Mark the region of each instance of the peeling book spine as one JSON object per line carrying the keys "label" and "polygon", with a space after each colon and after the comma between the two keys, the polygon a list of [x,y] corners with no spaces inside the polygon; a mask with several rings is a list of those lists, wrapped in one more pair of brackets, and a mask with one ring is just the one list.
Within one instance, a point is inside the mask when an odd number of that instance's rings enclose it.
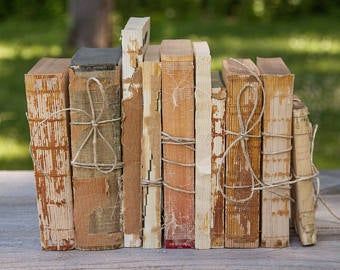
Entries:
{"label": "peeling book spine", "polygon": [[210,50],[207,42],[193,42],[193,48],[195,60],[195,136],[196,140],[195,151],[195,221],[195,249],[209,249],[211,240],[210,234],[211,216],[211,209],[210,205],[211,201],[211,142],[211,115],[211,61]]}
{"label": "peeling book spine", "polygon": [[142,66],[143,82],[143,127],[141,153],[141,178],[143,190],[143,248],[161,248],[161,226],[162,192],[162,184],[161,179],[162,175],[161,166],[161,82],[160,51],[160,45],[150,45],[146,52]]}
{"label": "peeling book spine", "polygon": [[70,93],[72,150],[74,203],[74,211],[76,248],[82,250],[96,250],[113,249],[121,247],[123,243],[123,233],[121,223],[121,146],[120,142],[121,92],[121,48],[80,48],[72,59],[69,71],[70,81],[69,87]]}
{"label": "peeling book spine", "polygon": [[195,140],[194,120],[195,116],[194,105],[194,77],[193,54],[192,45],[190,40],[163,40],[161,44],[162,91],[162,111],[163,133],[167,137],[163,141],[163,181],[164,189],[164,239],[166,248],[194,248],[195,244],[194,197],[194,193],[195,157],[193,149]]}
{"label": "peeling book spine", "polygon": [[68,72],[69,59],[43,58],[25,75],[25,80],[27,104],[27,115],[30,129],[31,139],[31,151],[34,168],[37,197],[37,206],[39,217],[40,239],[41,247],[46,250],[68,250],[74,248],[74,235],[73,212],[70,158],[70,142],[68,126],[69,120],[69,113],[61,110],[65,110],[68,106]]}
{"label": "peeling book spine", "polygon": [[[265,91],[265,104],[263,118],[263,136],[262,159],[262,181],[267,185],[290,180],[292,120],[292,104],[294,77],[286,66],[281,58],[257,58],[257,65],[260,71]],[[290,188],[288,184],[277,187],[266,188],[262,192],[262,210],[261,247],[276,248],[287,247],[289,243],[290,194]]]}
{"label": "peeling book spine", "polygon": [[[293,102],[293,142],[292,161],[293,171],[297,180],[300,177],[307,177],[312,175],[315,173],[312,162],[312,151],[313,129],[308,117],[308,108],[304,105],[302,101],[297,98],[295,98]],[[294,202],[292,205],[294,208],[292,212],[292,218],[295,224],[295,229],[299,236],[302,245],[312,245],[316,244],[317,238],[317,232],[315,218],[315,193],[313,181],[313,177],[293,184],[292,195]]]}
{"label": "peeling book spine", "polygon": [[142,192],[140,180],[141,152],[142,122],[142,115],[143,111],[142,102],[142,72],[141,65],[143,60],[143,56],[148,46],[150,37],[150,17],[145,17],[139,18],[131,16],[121,33],[122,41],[122,77],[123,89],[122,112],[122,144],[124,168],[123,173],[123,207],[124,247],[141,247],[142,219]]}
{"label": "peeling book spine", "polygon": [[[211,132],[212,136],[211,151],[212,151],[211,158],[211,235],[211,248],[224,248],[224,207],[224,196],[220,193],[219,188],[223,188],[225,184],[225,160],[222,159],[225,149],[225,138],[224,134],[225,126],[225,114],[226,90],[222,80],[220,72],[212,72],[212,95],[211,100],[212,104],[211,121]],[[223,166],[220,170],[220,174],[218,176],[219,166]]]}
{"label": "peeling book spine", "polygon": [[[262,101],[262,93],[259,82],[253,74],[259,75],[259,72],[254,63],[249,59],[229,59],[223,61],[223,70],[222,72],[227,91],[226,110],[226,149],[230,149],[226,157],[226,185],[225,192],[226,196],[225,209],[225,247],[232,248],[256,248],[259,244],[259,211],[260,207],[259,196],[259,191],[253,191],[252,188],[254,177],[260,177],[260,168],[261,138],[259,137],[261,133],[261,121],[255,123],[260,116]],[[247,151],[252,169],[248,165],[242,145],[245,145],[245,151]],[[248,138],[240,137],[242,132],[250,134]],[[255,176],[251,175],[253,170]],[[254,113],[251,118],[252,110]]]}

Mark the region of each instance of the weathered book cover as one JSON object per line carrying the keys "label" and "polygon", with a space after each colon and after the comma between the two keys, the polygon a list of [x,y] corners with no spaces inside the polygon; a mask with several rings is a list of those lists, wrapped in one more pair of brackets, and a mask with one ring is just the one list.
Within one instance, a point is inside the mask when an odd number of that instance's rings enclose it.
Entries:
{"label": "weathered book cover", "polygon": [[70,156],[70,142],[68,134],[68,126],[69,120],[67,111],[60,111],[68,108],[68,69],[70,59],[42,58],[25,76],[25,80],[27,104],[27,115],[30,129],[31,139],[31,151],[34,167],[37,197],[37,206],[39,217],[40,239],[42,248],[46,250],[66,250],[74,248],[74,233],[71,177]]}
{"label": "weathered book cover", "polygon": [[144,61],[142,65],[143,83],[143,124],[141,158],[141,178],[143,189],[143,248],[160,248],[162,243],[161,238],[161,218],[162,186],[161,177],[162,179],[161,160],[162,151],[161,144],[161,78],[160,55],[160,45],[150,45],[145,54]]}
{"label": "weathered book cover", "polygon": [[291,205],[294,207],[294,215],[292,218],[295,224],[295,228],[299,236],[302,245],[311,245],[316,244],[317,238],[317,232],[315,220],[315,201],[313,179],[307,177],[315,174],[312,161],[312,149],[313,129],[308,117],[309,113],[307,108],[302,101],[296,98],[293,102],[293,140],[292,163],[293,169],[296,179],[307,178],[304,180],[293,184],[293,190],[292,195],[295,202]]}
{"label": "weathered book cover", "polygon": [[[261,73],[265,91],[265,103],[263,119],[262,176],[262,180],[265,185],[273,185],[290,180],[292,120],[292,104],[294,77],[289,70],[281,58],[257,58],[257,65]],[[289,228],[290,206],[290,193],[289,184],[268,188],[262,191],[262,210],[261,247],[285,247],[289,245]]]}
{"label": "weathered book cover", "polygon": [[211,128],[212,139],[211,148],[211,225],[211,248],[224,248],[224,242],[225,238],[224,231],[224,203],[225,205],[224,198],[220,191],[220,187],[222,191],[225,183],[225,159],[222,163],[222,159],[225,149],[225,138],[224,134],[225,126],[225,114],[226,90],[222,80],[221,73],[217,71],[212,73],[212,92],[211,103],[212,101]]}
{"label": "weathered book cover", "polygon": [[[254,178],[260,176],[261,138],[255,136],[260,136],[261,132],[261,122],[259,120],[262,103],[262,91],[260,87],[260,83],[257,79],[259,72],[255,64],[249,59],[229,59],[223,61],[223,69],[222,73],[227,92],[226,109],[226,148],[230,147],[226,157],[226,188],[225,192],[226,196],[225,213],[225,247],[234,248],[256,248],[259,244],[259,214],[260,204],[258,191],[252,192],[252,183],[257,183]],[[245,152],[248,154],[251,168],[247,162]],[[252,175],[252,169],[255,175]]]}
{"label": "weathered book cover", "polygon": [[189,40],[163,40],[161,44],[162,89],[162,113],[163,135],[163,175],[164,197],[164,239],[166,248],[194,248],[195,244],[194,201],[194,191],[195,159],[194,147],[195,139],[194,121],[195,115],[193,51],[191,41]]}
{"label": "weathered book cover", "polygon": [[122,166],[121,161],[120,127],[121,107],[121,48],[80,48],[72,59],[69,71],[70,80],[69,89],[70,97],[71,117],[72,160],[73,170],[74,212],[76,248],[86,250],[92,250],[111,249],[121,247],[123,243],[123,234],[121,226],[121,171]]}
{"label": "weathered book cover", "polygon": [[124,168],[123,173],[123,209],[124,247],[141,247],[142,220],[142,196],[140,166],[141,166],[141,148],[143,103],[142,92],[142,72],[141,65],[145,51],[149,43],[150,33],[150,17],[145,17],[141,18],[131,17],[128,21],[121,33],[122,41],[122,79],[123,89],[122,112],[122,144]]}
{"label": "weathered book cover", "polygon": [[195,60],[195,136],[196,140],[195,153],[195,233],[195,249],[209,249],[211,239],[210,235],[211,215],[211,142],[211,128],[211,61],[210,50],[207,42],[193,42],[193,48]]}

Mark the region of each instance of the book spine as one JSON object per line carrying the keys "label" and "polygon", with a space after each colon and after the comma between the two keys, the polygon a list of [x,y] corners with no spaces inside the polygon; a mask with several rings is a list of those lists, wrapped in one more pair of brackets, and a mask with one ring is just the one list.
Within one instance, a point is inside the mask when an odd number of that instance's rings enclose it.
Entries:
{"label": "book spine", "polygon": [[149,37],[150,25],[146,24],[142,28],[126,30],[122,30],[122,79],[123,89],[122,112],[123,119],[122,126],[122,136],[123,158],[124,167],[123,174],[123,203],[124,247],[141,247],[142,218],[142,192],[140,178],[141,154],[142,120],[143,109],[142,104],[143,100],[142,95],[142,74],[141,65],[145,49],[148,45],[149,39],[144,40],[145,36]]}
{"label": "book spine", "polygon": [[[195,225],[194,220],[194,182],[195,168],[194,170],[195,157],[192,144],[173,144],[163,143],[163,164],[164,198],[164,214],[165,218],[164,223],[165,229],[164,234],[165,248],[194,248]],[[166,61],[162,60],[162,110],[163,132],[173,137],[185,138],[185,141],[194,140],[194,118],[195,114],[194,85],[194,72],[193,61]]]}
{"label": "book spine", "polygon": [[210,236],[211,214],[211,136],[211,57],[209,52],[209,48],[206,42],[194,42],[193,45],[195,60],[195,134],[196,141],[195,148],[195,249],[209,249],[211,240]]}
{"label": "book spine", "polygon": [[31,152],[34,163],[34,167],[37,197],[37,206],[39,217],[40,239],[42,248],[46,250],[68,250],[74,248],[74,235],[73,214],[70,157],[70,145],[68,133],[68,113],[64,111],[59,113],[52,114],[68,107],[68,77],[66,68],[65,73],[60,74],[42,75],[25,75],[25,80],[27,103],[27,115],[29,123],[31,138]]}
{"label": "book spine", "polygon": [[143,126],[141,160],[141,176],[143,188],[143,214],[144,218],[143,235],[143,248],[161,248],[161,206],[162,192],[161,179],[162,175],[161,170],[161,70],[159,61],[149,61],[143,63],[142,67],[143,75]]}
{"label": "book spine", "polygon": [[[295,215],[293,218],[302,245],[312,245],[316,243],[316,237],[315,208],[315,204],[313,178],[298,182],[293,185],[293,198],[295,199],[294,210]],[[292,163],[294,172],[297,177],[306,177],[314,174],[311,158],[311,148],[313,133],[311,124],[308,118],[308,111],[307,107],[303,106],[299,108],[293,108],[293,146],[292,157],[293,161]]]}
{"label": "book spine", "polygon": [[[70,78],[70,86],[69,84],[71,115],[71,129],[73,173],[74,207],[74,213],[76,244],[76,249],[87,250],[98,250],[118,248],[123,245],[123,233],[121,227],[121,170],[119,164],[121,160],[120,124],[121,109],[120,105],[121,95],[120,77],[122,72],[119,65],[116,70],[86,71],[69,70]],[[90,123],[95,120],[95,125]]]}
{"label": "book spine", "polygon": [[[225,113],[226,91],[224,87],[220,87],[216,88],[212,88],[212,112],[211,117],[212,127],[212,133],[211,176],[212,195],[211,196],[211,211],[212,215],[211,220],[211,248],[224,248],[224,196],[220,193],[218,185],[223,188],[225,181],[225,163],[221,160],[225,150],[225,139],[224,135],[225,125]],[[218,174],[219,166],[222,166],[219,176]]]}
{"label": "book spine", "polygon": [[[263,130],[264,134],[263,139],[262,170],[262,179],[265,184],[272,184],[276,182],[285,181],[289,180],[290,175],[291,155],[290,151],[291,147],[292,117],[293,75],[280,76],[262,75],[265,91],[265,105],[263,119]],[[289,184],[283,186],[266,189],[262,191],[262,211],[261,246],[273,248],[276,247],[285,247],[289,245],[289,229],[290,207],[290,193]],[[280,135],[281,137],[275,136]]]}
{"label": "book spine", "polygon": [[[239,141],[231,148],[226,157],[226,185],[230,187],[225,188],[225,195],[232,200],[226,200],[225,211],[225,247],[232,248],[256,248],[259,244],[259,192],[255,191],[251,196],[252,190],[252,176],[251,171],[247,164],[242,148],[241,141]],[[260,89],[259,84],[253,77],[246,75],[229,75],[225,81],[227,90],[226,113],[226,130],[238,133],[241,132],[237,107],[237,98],[243,88],[248,84],[258,92],[259,101],[256,103],[254,92],[249,90],[244,91],[240,99],[240,112],[245,123],[250,116],[255,105],[257,107],[248,127],[251,127],[259,116],[261,110],[262,98],[262,93]],[[259,178],[260,172],[261,138],[248,137],[244,143],[247,145],[250,161],[255,174]],[[226,148],[233,144],[237,136],[230,134],[226,134]],[[249,134],[259,136],[261,131],[260,121]],[[244,188],[236,188],[241,186],[248,186]],[[247,197],[251,197],[248,200],[244,201]]]}

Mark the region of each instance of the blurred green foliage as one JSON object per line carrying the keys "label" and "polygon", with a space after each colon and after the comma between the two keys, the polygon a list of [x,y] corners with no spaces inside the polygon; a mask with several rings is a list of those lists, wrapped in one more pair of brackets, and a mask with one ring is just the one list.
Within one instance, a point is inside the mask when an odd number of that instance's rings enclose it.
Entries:
{"label": "blurred green foliage", "polygon": [[[124,18],[130,16],[132,7],[135,13],[137,11],[141,12],[162,13],[169,17],[187,17],[200,15],[209,16],[219,15],[249,19],[271,20],[274,18],[291,17],[305,15],[340,15],[340,2],[336,0],[238,0],[144,0],[113,0],[116,11],[121,14]],[[41,19],[59,16],[67,12],[68,0],[23,0],[0,0],[0,19],[5,19],[12,16],[27,19]]]}

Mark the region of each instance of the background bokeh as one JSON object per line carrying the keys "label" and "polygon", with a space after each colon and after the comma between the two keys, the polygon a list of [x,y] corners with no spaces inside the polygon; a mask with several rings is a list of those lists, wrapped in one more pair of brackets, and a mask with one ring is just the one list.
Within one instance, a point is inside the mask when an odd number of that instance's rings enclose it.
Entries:
{"label": "background bokeh", "polygon": [[[312,121],[320,126],[316,141],[315,158],[317,165],[324,169],[340,167],[340,17],[340,1],[324,0],[243,0],[167,0],[163,1],[139,0],[115,0],[111,14],[113,25],[112,45],[119,45],[120,30],[130,16],[151,16],[151,43],[158,43],[165,38],[189,38],[193,40],[207,40],[211,48],[214,69],[220,69],[223,57],[249,57],[255,60],[256,56],[268,57],[281,56],[296,76],[295,91],[309,107]],[[42,0],[0,0],[0,169],[31,169],[32,165],[28,151],[29,134],[25,115],[26,105],[23,76],[40,57],[71,57],[76,48],[68,43],[71,24],[68,1]]]}

